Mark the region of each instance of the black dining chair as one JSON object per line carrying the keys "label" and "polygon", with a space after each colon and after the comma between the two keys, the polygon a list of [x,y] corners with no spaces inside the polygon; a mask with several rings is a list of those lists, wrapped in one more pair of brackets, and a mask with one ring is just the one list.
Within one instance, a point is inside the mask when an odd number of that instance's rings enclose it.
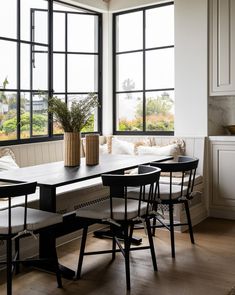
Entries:
{"label": "black dining chair", "polygon": [[[189,201],[193,198],[194,194],[193,190],[194,188],[195,178],[199,160],[196,158],[185,156],[179,156],[177,162],[154,162],[149,165],[160,168],[162,172],[160,173],[168,173],[169,177],[169,183],[159,183],[158,196],[155,209],[157,212],[159,204],[163,205],[167,205],[169,209],[169,223],[165,223],[164,220],[157,215],[154,217],[153,228],[153,236],[155,233],[155,228],[160,227],[166,227],[170,231],[171,243],[171,249],[172,257],[175,258],[175,247],[174,226],[188,226],[189,233],[191,241],[194,245],[194,238],[192,225],[189,207]],[[187,221],[185,223],[175,222],[174,219],[174,205],[178,204],[184,204]],[[177,179],[181,179],[180,184],[174,184],[174,177],[177,172]],[[156,224],[156,220],[158,220],[160,224]]]}
{"label": "black dining chair", "polygon": [[[13,271],[17,269],[17,273],[19,270],[19,263],[24,261],[20,261],[20,241],[21,239],[30,235],[36,237],[36,235],[42,231],[48,231],[52,236],[54,233],[54,226],[62,221],[62,215],[31,208],[28,207],[28,195],[35,193],[37,182],[33,182],[31,183],[25,183],[6,185],[0,187],[0,199],[6,199],[8,202],[8,206],[5,210],[0,210],[0,240],[6,241],[6,261],[0,263],[2,265],[6,265],[7,281],[7,295],[12,295],[12,285]],[[62,287],[61,279],[56,252],[56,249],[53,257],[51,257],[45,262],[53,264],[55,268],[57,279],[58,287]],[[22,206],[12,207],[12,199],[23,196]],[[38,259],[31,259],[26,262],[33,262],[38,261]],[[15,252],[13,256],[13,244],[15,244]]]}
{"label": "black dining chair", "polygon": [[[78,209],[76,214],[82,224],[84,225],[77,271],[77,279],[80,279],[84,255],[112,253],[112,260],[114,260],[116,252],[121,252],[125,258],[126,284],[127,290],[130,290],[131,286],[130,281],[130,251],[145,249],[150,249],[154,271],[157,271],[157,265],[152,235],[151,231],[150,222],[154,215],[152,211],[156,196],[155,191],[155,186],[157,186],[160,174],[160,169],[154,167],[142,165],[138,167],[138,174],[134,175],[106,174],[102,176],[103,185],[110,187],[110,193],[108,198],[97,203]],[[112,249],[108,250],[91,252],[85,252],[85,248],[88,226],[94,223],[109,224],[112,232]],[[140,247],[131,247],[131,241],[134,225],[141,222],[145,224],[148,237],[149,245]],[[139,199],[128,199],[128,188],[130,187],[139,188]],[[124,243],[124,248],[120,241],[120,234],[121,232]],[[146,194],[146,190],[148,187],[148,194]],[[117,244],[119,249],[115,249]]]}

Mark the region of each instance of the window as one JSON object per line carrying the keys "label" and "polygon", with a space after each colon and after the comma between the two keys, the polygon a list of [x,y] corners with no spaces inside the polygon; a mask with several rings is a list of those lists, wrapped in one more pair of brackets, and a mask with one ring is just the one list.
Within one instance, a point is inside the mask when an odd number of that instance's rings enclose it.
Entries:
{"label": "window", "polygon": [[167,3],[158,5],[114,14],[114,54],[114,133],[119,134],[119,133],[138,134],[144,133],[161,134],[173,134],[174,128],[174,8],[173,3]]}
{"label": "window", "polygon": [[[48,140],[55,138],[59,139],[62,132],[58,125],[48,113],[48,97],[54,95],[66,101],[69,107],[72,100],[85,99],[89,93],[96,93],[101,100],[101,37],[101,15],[93,11],[85,10],[73,5],[66,4],[61,1],[35,0],[5,0],[0,2],[0,142],[3,144],[33,141]],[[83,132],[101,132],[101,111],[97,109],[94,113],[94,125]]]}

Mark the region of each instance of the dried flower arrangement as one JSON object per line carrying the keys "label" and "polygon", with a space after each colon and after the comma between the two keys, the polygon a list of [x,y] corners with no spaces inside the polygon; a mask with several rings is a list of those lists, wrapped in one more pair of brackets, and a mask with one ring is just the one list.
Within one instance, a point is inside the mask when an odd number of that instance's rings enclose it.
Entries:
{"label": "dried flower arrangement", "polygon": [[67,104],[57,97],[53,97],[49,99],[49,113],[53,114],[55,119],[57,120],[65,132],[80,132],[83,128],[89,126],[91,117],[95,108],[95,107],[99,106],[98,99],[96,94],[91,93],[84,99],[76,101],[74,100],[71,105],[70,110],[67,105]]}

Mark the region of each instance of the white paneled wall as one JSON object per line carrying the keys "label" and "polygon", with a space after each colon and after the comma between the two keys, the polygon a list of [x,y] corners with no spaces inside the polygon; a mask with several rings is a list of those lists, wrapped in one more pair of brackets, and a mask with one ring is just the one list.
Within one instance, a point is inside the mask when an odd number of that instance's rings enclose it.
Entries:
{"label": "white paneled wall", "polygon": [[59,141],[55,141],[38,143],[26,144],[9,146],[10,149],[14,152],[16,159],[17,164],[21,167],[36,165],[55,161],[59,161],[63,160],[63,141],[61,140]]}

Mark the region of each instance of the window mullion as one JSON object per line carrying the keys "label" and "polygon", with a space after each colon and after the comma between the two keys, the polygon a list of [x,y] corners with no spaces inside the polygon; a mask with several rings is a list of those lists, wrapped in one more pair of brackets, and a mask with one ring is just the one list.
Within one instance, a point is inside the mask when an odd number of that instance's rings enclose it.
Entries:
{"label": "window mullion", "polygon": [[145,93],[146,87],[146,57],[145,55],[146,53],[145,48],[146,50],[145,39],[146,39],[145,36],[146,18],[146,10],[143,10],[143,132],[147,131],[146,130],[146,97]]}
{"label": "window mullion", "polygon": [[21,61],[21,48],[20,39],[21,35],[20,26],[20,21],[21,23],[20,16],[21,12],[20,7],[20,0],[18,0],[17,3],[17,95],[16,99],[17,103],[17,127],[16,125],[17,140],[20,140],[21,133],[20,132],[21,127],[20,129],[21,111],[20,113],[21,105],[21,99],[20,101],[21,94],[20,90],[21,86],[21,73],[20,69]]}
{"label": "window mullion", "polygon": [[117,101],[116,84],[116,67],[117,69],[116,62],[117,55],[116,44],[116,32],[117,28],[116,24],[117,20],[116,15],[114,15],[113,18],[112,36],[113,40],[112,39],[113,47],[113,54],[112,58],[113,72],[113,132],[116,133],[117,129]]}
{"label": "window mullion", "polygon": [[[53,86],[53,0],[49,0],[48,3],[48,99],[53,96],[53,91],[54,93]],[[52,114],[49,113],[48,116],[48,133],[49,137],[52,137],[53,135],[53,118]]]}
{"label": "window mullion", "polygon": [[30,117],[30,138],[32,138],[33,134],[33,92],[32,94],[33,88],[33,66],[35,61],[34,48],[33,42],[34,40],[34,21],[35,11],[33,10],[31,10],[30,17],[30,56]]}
{"label": "window mullion", "polygon": [[65,13],[65,102],[68,103],[68,13]]}
{"label": "window mullion", "polygon": [[[103,61],[102,57],[103,47],[103,39],[102,37],[103,23],[101,15],[99,15],[98,18],[98,60],[98,78],[97,76],[98,82],[98,96],[100,107],[99,109],[98,107],[98,121],[97,128],[100,133],[102,130],[102,113],[103,115],[102,108],[102,99],[101,99],[103,91],[103,81],[102,77],[103,67]],[[97,39],[97,36],[96,37]]]}

